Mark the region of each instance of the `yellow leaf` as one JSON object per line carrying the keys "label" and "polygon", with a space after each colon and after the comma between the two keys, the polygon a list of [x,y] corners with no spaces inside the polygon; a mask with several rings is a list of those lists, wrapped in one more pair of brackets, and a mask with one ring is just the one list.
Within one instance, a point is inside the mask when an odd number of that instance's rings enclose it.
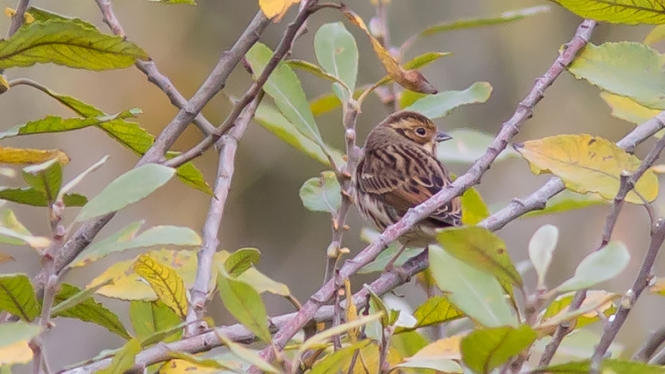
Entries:
{"label": "yellow leaf", "polygon": [[[86,287],[90,288],[112,279],[113,283],[99,289],[96,293],[107,297],[125,300],[138,300],[153,301],[157,299],[157,296],[150,286],[140,279],[132,267],[137,258],[129,260],[118,262],[111,266],[100,275],[91,281]],[[176,272],[183,280],[186,288],[190,288],[194,283],[196,275],[197,261],[196,252],[193,251],[160,249],[147,252],[150,257],[162,264],[173,268]],[[216,267],[213,267],[213,274],[211,274],[210,291],[214,287],[217,274]]]}
{"label": "yellow leaf", "polygon": [[32,164],[41,163],[56,158],[63,165],[67,164],[70,159],[62,150],[49,150],[27,149],[8,147],[0,147],[0,163],[17,164]]}
{"label": "yellow leaf", "polygon": [[599,314],[605,315],[607,318],[617,310],[612,300],[618,299],[620,295],[602,290],[589,290],[585,299],[579,309],[570,312],[569,307],[574,295],[571,293],[560,296],[548,306],[548,307],[543,313],[540,323],[535,328],[541,336],[551,334],[555,331],[559,324],[566,321],[571,322],[571,329],[576,329],[600,320]]}
{"label": "yellow leaf", "polygon": [[453,336],[438,340],[424,347],[413,356],[405,360],[407,361],[427,358],[430,359],[444,359],[461,360],[462,358],[460,342],[465,335],[455,335]]}
{"label": "yellow leaf", "polygon": [[652,284],[649,288],[649,292],[663,296],[665,296],[665,278],[658,278],[655,283]]}
{"label": "yellow leaf", "polygon": [[300,0],[259,0],[259,6],[268,19],[274,19],[274,23],[280,22],[283,17],[291,6],[300,2]]}
{"label": "yellow leaf", "polygon": [[[632,173],[636,171],[641,163],[638,158],[627,153],[617,146],[605,139],[585,134],[560,135],[526,142],[522,144],[514,144],[515,149],[529,162],[532,172],[537,175],[544,173],[550,173],[562,179],[569,190],[584,194],[591,192],[596,193],[608,200],[614,199],[619,190],[621,173],[625,171]],[[658,194],[658,178],[652,170],[648,170],[637,182],[634,189],[626,195],[626,201],[636,204],[654,201]]]}
{"label": "yellow leaf", "polygon": [[461,198],[462,208],[462,221],[464,225],[475,225],[489,216],[490,212],[486,204],[477,190],[472,187],[465,192]]}
{"label": "yellow leaf", "polygon": [[188,304],[185,285],[183,280],[171,267],[161,264],[152,258],[147,254],[143,254],[137,259],[133,266],[135,272],[149,283],[159,298],[168,306],[183,318],[186,316],[188,309]]}
{"label": "yellow leaf", "polygon": [[354,12],[345,6],[342,6],[342,11],[346,17],[354,24],[365,32],[369,39],[377,56],[387,72],[393,79],[396,82],[405,88],[415,92],[430,94],[435,94],[438,92],[427,80],[421,73],[416,70],[405,70],[391,54],[382,45],[377,39],[373,37],[363,20]]}
{"label": "yellow leaf", "polygon": [[218,373],[219,369],[210,367],[206,367],[203,365],[199,365],[195,363],[184,360],[178,359],[172,359],[162,366],[159,371],[160,374],[185,374],[189,373],[204,374],[211,374]]}
{"label": "yellow leaf", "polygon": [[665,164],[659,164],[651,167],[651,168],[649,169],[658,174],[665,174]]}
{"label": "yellow leaf", "polygon": [[653,28],[645,38],[643,42],[644,44],[648,45],[652,45],[664,39],[665,39],[665,25],[658,25]]}
{"label": "yellow leaf", "polygon": [[9,84],[4,75],[0,74],[0,94],[1,94],[9,90]]}
{"label": "yellow leaf", "polygon": [[611,114],[612,116],[638,125],[643,123],[659,114],[660,110],[651,109],[642,105],[627,97],[618,95],[605,91],[600,93],[601,98],[608,104],[612,110]]}
{"label": "yellow leaf", "polygon": [[[353,301],[353,294],[351,290],[351,284],[348,278],[345,278],[344,281],[345,290],[345,294],[347,302],[346,313],[346,318],[348,322],[358,319],[357,311],[357,307]],[[360,331],[358,327],[354,328],[348,330],[349,338],[352,344],[358,341],[359,333]]]}
{"label": "yellow leaf", "polygon": [[4,365],[8,365],[20,363],[27,363],[31,361],[33,356],[33,353],[28,344],[28,340],[22,340],[6,346],[0,347],[0,366]]}

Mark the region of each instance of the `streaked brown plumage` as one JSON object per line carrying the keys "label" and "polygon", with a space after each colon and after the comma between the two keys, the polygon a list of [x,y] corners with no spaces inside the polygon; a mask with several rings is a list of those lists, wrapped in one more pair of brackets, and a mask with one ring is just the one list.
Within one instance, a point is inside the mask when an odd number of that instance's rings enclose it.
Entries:
{"label": "streaked brown plumage", "polygon": [[[426,117],[418,113],[406,111],[401,111],[391,115],[373,129],[365,141],[364,153],[352,178],[355,189],[355,199],[361,216],[382,231],[389,225],[396,222],[411,208],[425,201],[451,182],[447,169],[436,157],[436,147],[438,142],[448,140],[450,136],[438,131],[434,123]],[[455,198],[423,220],[398,240],[405,246],[414,247],[425,247],[435,242],[435,229],[461,225],[461,204],[459,198]]]}

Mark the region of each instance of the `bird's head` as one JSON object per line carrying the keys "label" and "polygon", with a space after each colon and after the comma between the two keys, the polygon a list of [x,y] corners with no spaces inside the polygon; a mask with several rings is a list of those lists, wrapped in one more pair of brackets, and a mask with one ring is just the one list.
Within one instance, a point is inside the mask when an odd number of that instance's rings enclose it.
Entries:
{"label": "bird's head", "polygon": [[392,132],[398,136],[404,138],[408,141],[415,143],[433,153],[437,143],[451,139],[453,138],[444,132],[438,130],[435,124],[428,118],[420,113],[409,111],[399,111],[391,115],[379,124],[376,129],[383,132],[387,131]]}

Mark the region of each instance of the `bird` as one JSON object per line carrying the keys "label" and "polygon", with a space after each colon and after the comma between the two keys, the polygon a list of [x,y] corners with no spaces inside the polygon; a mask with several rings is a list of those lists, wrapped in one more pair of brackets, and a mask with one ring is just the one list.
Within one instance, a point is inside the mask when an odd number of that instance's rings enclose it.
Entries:
{"label": "bird", "polygon": [[[409,209],[422,203],[451,183],[450,175],[446,167],[436,157],[437,143],[453,139],[447,133],[438,130],[435,124],[425,115],[411,111],[399,111],[390,115],[371,130],[365,141],[364,147],[355,171],[352,175],[353,196],[361,217],[372,224],[381,231],[400,220]],[[396,259],[406,247],[425,248],[436,242],[436,230],[442,228],[460,226],[462,217],[460,197],[456,197],[419,222],[410,230],[397,239],[402,247],[388,264],[386,270],[392,269]]]}

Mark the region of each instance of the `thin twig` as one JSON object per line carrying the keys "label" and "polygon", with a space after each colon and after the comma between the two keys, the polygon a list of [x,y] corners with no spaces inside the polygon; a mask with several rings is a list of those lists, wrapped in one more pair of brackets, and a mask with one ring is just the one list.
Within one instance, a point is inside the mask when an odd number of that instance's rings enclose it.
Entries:
{"label": "thin twig", "polygon": [[[135,66],[148,77],[148,81],[157,86],[160,90],[166,94],[172,104],[179,109],[182,109],[188,102],[175,87],[171,81],[157,69],[156,64],[151,60],[149,61],[137,60]],[[103,20],[115,35],[120,36],[124,38],[126,35],[121,25],[115,15],[109,0],[95,0],[102,14]],[[199,112],[193,120],[194,124],[206,135],[211,134],[216,127],[211,123]]]}
{"label": "thin twig", "polygon": [[[572,61],[577,53],[586,45],[597,22],[590,20],[585,20],[578,28],[573,38],[545,74],[536,80],[534,87],[520,104],[512,117],[504,123],[499,133],[494,139],[483,156],[478,159],[468,172],[458,178],[450,185],[436,194],[425,202],[411,209],[396,223],[390,226],[380,235],[378,239],[361,251],[354,259],[347,261],[340,271],[341,277],[348,277],[354,274],[361,268],[370,262],[390,243],[409,230],[412,226],[455,197],[460,195],[467,189],[477,183],[501,151],[505,149],[508,143],[517,133],[520,127],[532,114],[534,106],[542,99],[545,88],[550,86]],[[273,341],[281,349],[312,317],[321,306],[333,295],[335,288],[334,282],[328,282],[315,293],[303,307],[292,321],[277,333]],[[273,357],[271,350],[265,349],[261,352],[262,357],[268,361],[272,361]]]}
{"label": "thin twig", "polygon": [[191,306],[186,320],[190,323],[187,329],[187,336],[193,336],[205,331],[209,327],[203,322],[199,325],[190,322],[202,321],[205,314],[205,307],[213,263],[213,258],[219,244],[218,234],[220,225],[222,221],[225,206],[234,172],[235,157],[238,144],[254,114],[263,96],[261,93],[240,115],[234,128],[219,140],[221,144],[217,176],[214,188],[214,194],[211,200],[207,216],[202,230],[203,242],[200,250],[197,254],[198,260],[195,282],[191,290]]}
{"label": "thin twig", "polygon": [[631,358],[631,360],[643,362],[647,362],[658,348],[660,346],[665,342],[665,326],[662,326],[655,331],[651,333],[649,337],[639,349],[635,352]]}
{"label": "thin twig", "polygon": [[232,128],[241,112],[259,93],[276,67],[289,52],[293,41],[299,35],[299,31],[301,27],[313,12],[311,7],[319,0],[309,0],[304,2],[299,12],[294,20],[288,25],[285,33],[266,66],[261,74],[234,106],[231,112],[220,126],[210,135],[205,138],[198,144],[189,150],[172,159],[163,163],[167,166],[179,165],[200,155],[209,148],[224,134]]}
{"label": "thin twig", "polygon": [[[139,162],[137,167],[147,163],[163,161],[164,156],[188,125],[211,99],[224,87],[228,77],[248,51],[257,41],[270,22],[260,9],[251,22],[230,50],[223,52],[218,62],[196,93],[181,109],[175,117],[166,127],[158,137],[153,145]],[[258,94],[262,87],[262,83],[248,99],[235,105],[231,115],[224,122],[233,124],[242,111]],[[229,129],[225,128],[223,132],[218,132],[216,140]]]}
{"label": "thin twig", "polygon": [[[660,139],[635,172],[630,175],[625,173],[621,175],[620,188],[613,202],[611,210],[606,219],[600,244],[595,250],[601,249],[609,242],[627,194],[632,190],[639,179],[656,161],[665,146],[665,139]],[[598,373],[603,356],[618,332],[629,312],[630,308],[624,308],[620,307],[616,314],[613,322],[607,325],[602,338],[594,353],[591,370]],[[562,332],[549,342],[539,363],[539,367],[546,367],[552,359],[568,330],[568,326],[562,325],[557,327],[557,332]],[[631,292],[635,295],[635,300],[631,300],[631,306],[647,284],[642,285],[646,278],[650,270],[662,240],[652,258],[648,255],[639,274],[635,284]],[[569,308],[571,312],[580,307],[586,296],[586,290],[579,290],[575,294]],[[658,222],[652,222],[654,231]],[[654,239],[652,231],[652,242]],[[645,278],[642,279],[643,272]]]}
{"label": "thin twig", "polygon": [[343,235],[346,230],[346,217],[353,202],[351,197],[353,193],[351,183],[351,173],[354,173],[360,156],[360,150],[356,144],[356,124],[358,115],[360,111],[357,101],[350,98],[348,102],[344,104],[343,124],[345,131],[345,139],[347,159],[346,167],[342,170],[338,170],[336,174],[339,183],[341,187],[342,199],[341,204],[337,211],[333,214],[332,221],[332,237],[327,252],[327,261],[323,284],[327,283],[335,273],[338,261],[341,255],[340,251]]}
{"label": "thin twig", "polygon": [[11,23],[6,36],[7,39],[13,35],[23,25],[24,21],[24,16],[29,6],[30,0],[19,0],[14,14],[11,18]]}
{"label": "thin twig", "polygon": [[[592,357],[591,368],[592,373],[599,373],[602,359],[621,328],[632,308],[643,291],[648,286],[653,264],[665,238],[665,221],[660,218],[652,222],[651,237],[651,243],[643,261],[642,265],[633,285],[617,310],[612,321],[606,325],[601,339],[596,348]],[[622,181],[620,189],[615,198],[611,212],[608,216],[601,246],[606,245],[609,241],[620,211],[626,196],[635,186],[639,179],[656,161],[665,146],[665,138],[661,138],[642,162],[637,170],[630,175],[622,176]]]}
{"label": "thin twig", "polygon": [[[255,341],[255,335],[242,324],[237,324],[230,326],[223,326],[202,334],[171,343],[155,345],[139,353],[135,360],[135,368],[143,368],[153,364],[169,360],[172,351],[194,353],[205,352],[222,345],[218,335],[223,335],[234,342],[249,343]],[[399,268],[384,273],[371,284],[368,288],[378,295],[382,295],[403,284],[404,280],[401,273],[414,275],[427,268],[427,252],[425,251],[406,262]],[[91,374],[110,365],[111,358],[89,363],[80,367],[66,370],[58,374]],[[325,306],[312,315],[312,321],[316,323],[323,322],[330,322],[335,314],[333,306]],[[271,318],[269,326],[273,332],[291,322],[293,318],[297,318],[297,312]],[[364,288],[353,295],[353,302],[359,309],[365,306],[368,299],[368,289]],[[346,304],[343,300],[342,305]]]}

